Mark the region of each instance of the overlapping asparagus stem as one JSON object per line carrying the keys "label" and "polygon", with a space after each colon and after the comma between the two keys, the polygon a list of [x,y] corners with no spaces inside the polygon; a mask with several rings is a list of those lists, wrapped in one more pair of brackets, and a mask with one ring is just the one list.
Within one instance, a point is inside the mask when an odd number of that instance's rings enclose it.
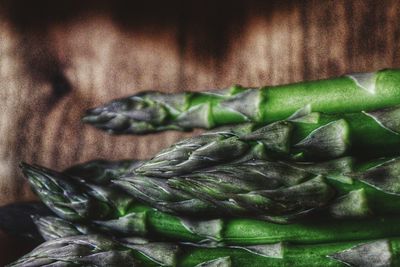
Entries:
{"label": "overlapping asparagus stem", "polygon": [[203,92],[190,92],[171,94],[156,92],[144,92],[125,98],[112,101],[104,106],[89,110],[84,118],[84,121],[111,133],[124,134],[141,134],[166,130],[187,130],[195,128],[213,128],[221,125],[248,122],[263,124],[285,119],[297,110],[310,104],[312,111],[331,113],[348,113],[373,110],[400,104],[400,70],[391,70],[387,69],[371,73],[356,74],[325,80],[313,81],[256,89],[244,88],[240,86],[234,86],[228,89]]}
{"label": "overlapping asparagus stem", "polygon": [[400,149],[400,107],[393,107],[388,109],[365,113],[330,115],[318,113],[310,113],[308,109],[300,111],[287,120],[276,122],[260,128],[251,124],[246,124],[233,128],[224,128],[205,133],[179,142],[160,152],[152,159],[143,163],[134,171],[147,176],[168,177],[189,173],[197,169],[210,166],[233,161],[241,161],[252,158],[261,159],[273,159],[317,161],[326,160],[347,155],[355,155],[359,158],[374,158],[381,156],[396,155],[396,151]]}
{"label": "overlapping asparagus stem", "polygon": [[81,235],[50,240],[44,243],[17,261],[9,265],[9,267],[36,266],[112,266],[125,267],[140,266],[145,267],[149,266],[206,267],[222,266],[229,267],[254,266],[258,267],[269,266],[275,267],[290,266],[308,267],[313,266],[352,266],[356,267],[375,266],[397,266],[400,259],[400,240],[395,238],[371,241],[349,241],[341,243],[335,243],[316,245],[292,245],[280,243],[275,244],[241,247],[214,247],[210,248],[185,245],[178,245],[170,243],[150,242],[139,239],[114,240],[100,235]]}
{"label": "overlapping asparagus stem", "polygon": [[[220,243],[240,245],[269,244],[284,241],[291,241],[297,243],[316,243],[352,240],[362,240],[400,235],[400,217],[392,216],[376,216],[362,220],[356,215],[357,219],[335,220],[328,216],[321,218],[311,218],[298,224],[281,225],[259,220],[243,219],[215,219],[205,220],[184,218],[167,214],[138,203],[131,197],[109,185],[93,185],[43,168],[30,166],[25,164],[23,168],[34,189],[45,203],[62,218],[71,220],[80,223],[85,223],[96,231],[111,233],[118,236],[138,235],[191,242],[210,241],[216,241]],[[359,210],[352,207],[340,208],[340,200],[338,205],[333,205],[339,217],[350,214],[346,210]],[[76,205],[65,199],[72,193],[83,200],[80,205]],[[99,212],[81,212],[85,210],[92,210],[92,203],[97,203],[93,206],[101,208]],[[389,200],[394,209],[397,204],[393,199]],[[77,216],[71,216],[74,212]],[[344,212],[341,215],[338,211]],[[353,186],[350,182],[348,186]],[[66,197],[56,197],[60,195]]]}
{"label": "overlapping asparagus stem", "polygon": [[[339,243],[330,243],[319,245],[301,245],[282,243],[254,245],[226,245],[223,247],[210,244],[206,245],[201,245],[201,249],[191,247],[180,244],[179,250],[185,252],[177,254],[178,250],[169,249],[174,246],[172,244],[158,243],[148,244],[148,242],[136,238],[120,240],[126,245],[143,252],[147,252],[147,256],[154,261],[156,257],[160,263],[159,253],[160,248],[168,249],[160,251],[170,254],[162,256],[163,266],[173,263],[175,267],[177,255],[180,257],[178,266],[192,266],[205,263],[212,264],[221,263],[228,264],[222,266],[243,266],[249,259],[250,253],[258,259],[253,263],[257,266],[268,263],[268,266],[307,266],[342,266],[327,258],[328,257],[353,266],[380,266],[385,263],[388,266],[396,266],[398,259],[398,249],[397,240],[384,240],[364,242],[362,241],[350,241]],[[88,227],[66,221],[55,217],[48,216],[46,217],[35,218],[35,222],[46,240],[49,240],[83,234],[96,234],[92,229],[88,232]],[[268,257],[268,262],[262,259],[258,256]],[[132,241],[136,243],[132,247]],[[200,245],[191,244],[197,247]],[[147,244],[147,247],[142,244]]]}
{"label": "overlapping asparagus stem", "polygon": [[9,266],[104,266],[125,266],[129,267],[140,266],[175,266],[175,264],[178,246],[171,243],[165,243],[155,242],[151,243],[146,240],[133,238],[119,241],[100,235],[79,235],[49,240],[38,247]]}
{"label": "overlapping asparagus stem", "polygon": [[[246,253],[245,251],[252,251],[248,248],[238,249],[225,248],[217,249],[213,248],[207,249],[194,249],[191,253],[179,266],[192,266],[201,261],[207,260],[211,261],[218,256],[220,261],[224,260],[231,262],[225,266],[309,266],[351,266],[355,267],[378,266],[397,266],[399,263],[399,239],[394,238],[380,240],[359,242],[350,241],[341,243],[333,243],[314,245],[275,244],[270,246],[266,245],[257,247],[256,252],[262,252],[258,255],[262,256],[264,252],[264,257],[260,257]],[[225,256],[229,254],[229,259]],[[265,256],[269,252],[269,257]],[[220,265],[210,265],[214,267]]]}
{"label": "overlapping asparagus stem", "polygon": [[[380,160],[366,164],[357,164],[353,167],[353,161],[348,157],[322,163],[306,163],[272,162],[264,160],[253,160],[237,163],[226,164],[167,179],[163,178],[143,176],[135,173],[125,175],[113,181],[135,197],[161,210],[169,213],[203,217],[210,216],[251,217],[278,222],[288,222],[300,219],[316,213],[327,212],[330,216],[342,218],[355,218],[368,217],[372,215],[399,214],[400,200],[399,182],[400,158]],[[198,201],[202,203],[199,208]]]}

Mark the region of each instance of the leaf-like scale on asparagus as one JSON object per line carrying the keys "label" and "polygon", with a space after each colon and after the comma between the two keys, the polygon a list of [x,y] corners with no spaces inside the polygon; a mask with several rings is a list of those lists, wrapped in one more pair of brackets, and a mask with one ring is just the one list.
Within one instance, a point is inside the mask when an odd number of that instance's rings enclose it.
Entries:
{"label": "leaf-like scale on asparagus", "polygon": [[162,266],[176,266],[177,258],[179,251],[179,247],[177,244],[164,242],[150,242],[144,239],[132,238],[125,238],[121,243],[127,247],[135,250],[143,255],[147,258],[156,263]]}
{"label": "leaf-like scale on asparagus", "polygon": [[359,189],[350,192],[337,200],[336,202],[331,205],[330,209],[330,213],[336,218],[354,218],[359,217],[364,218],[372,215],[372,211],[368,205],[368,200],[364,189]]}
{"label": "leaf-like scale on asparagus", "polygon": [[400,195],[400,158],[395,158],[377,166],[371,168],[361,173],[354,175],[362,181],[388,193]]}
{"label": "leaf-like scale on asparagus", "polygon": [[343,120],[334,121],[327,124],[315,130],[308,136],[298,143],[293,146],[299,148],[306,153],[305,157],[313,159],[317,158],[322,159],[327,159],[334,158],[345,155],[346,152],[349,148],[349,142],[348,138],[349,132],[347,121]]}
{"label": "leaf-like scale on asparagus", "polygon": [[86,234],[94,233],[96,231],[89,229],[91,228],[87,226],[82,224],[73,223],[57,217],[51,216],[42,216],[34,215],[32,219],[39,231],[44,240],[50,240],[65,237]]}
{"label": "leaf-like scale on asparagus", "polygon": [[222,235],[224,223],[222,219],[218,219],[203,221],[195,220],[187,218],[182,218],[181,221],[182,225],[186,228],[191,232],[197,235],[206,237],[212,240],[220,240],[222,237]]}
{"label": "leaf-like scale on asparagus", "polygon": [[212,260],[205,262],[197,264],[195,267],[232,267],[232,263],[230,258],[229,256],[227,257],[223,257]]}
{"label": "leaf-like scale on asparagus", "polygon": [[367,115],[373,118],[378,123],[383,127],[396,134],[400,134],[400,111],[399,106],[394,106],[396,107],[391,107],[383,109],[367,112],[363,112]]}
{"label": "leaf-like scale on asparagus", "polygon": [[349,249],[330,255],[330,257],[339,261],[347,264],[351,266],[369,267],[382,266],[393,266],[393,258],[390,241],[388,240],[378,240],[380,241],[375,241],[364,244],[358,245]]}

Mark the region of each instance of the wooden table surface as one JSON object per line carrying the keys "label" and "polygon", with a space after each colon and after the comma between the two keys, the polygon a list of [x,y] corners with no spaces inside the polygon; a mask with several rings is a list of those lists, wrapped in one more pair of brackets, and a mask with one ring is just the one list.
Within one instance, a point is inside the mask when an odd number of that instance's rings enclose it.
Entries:
{"label": "wooden table surface", "polygon": [[[172,132],[146,136],[111,136],[79,123],[84,110],[109,100],[149,89],[171,92],[225,87],[237,83],[248,86],[270,85],[325,78],[351,72],[361,72],[400,66],[400,13],[398,1],[377,1],[373,0],[287,1],[213,1],[146,1],[147,4],[124,1],[57,1],[33,1],[12,0],[0,2],[0,205],[35,198],[17,168],[20,161],[40,164],[60,170],[72,164],[96,158],[114,159],[129,158],[149,158],[160,149],[191,133]],[[8,236],[0,240],[0,266],[24,251]]]}

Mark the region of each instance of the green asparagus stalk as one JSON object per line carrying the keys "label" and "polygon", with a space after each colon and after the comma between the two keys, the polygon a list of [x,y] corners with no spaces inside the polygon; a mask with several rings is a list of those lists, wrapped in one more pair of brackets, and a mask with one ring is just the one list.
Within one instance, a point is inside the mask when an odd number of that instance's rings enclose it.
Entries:
{"label": "green asparagus stalk", "polygon": [[341,218],[356,218],[369,217],[373,215],[398,214],[400,209],[400,192],[399,181],[400,159],[379,160],[372,162],[360,164],[355,164],[351,158],[342,158],[331,161],[311,164],[306,163],[275,162],[256,160],[228,164],[224,164],[167,179],[143,176],[139,174],[128,174],[113,181],[133,196],[154,207],[168,213],[193,216],[210,217],[223,216],[236,217],[249,217],[284,223],[291,222],[314,214],[325,213],[332,217]]}
{"label": "green asparagus stalk", "polygon": [[348,113],[374,110],[400,104],[400,70],[387,69],[371,73],[354,74],[326,80],[313,81],[277,86],[262,87],[257,89],[234,86],[223,90],[200,92],[188,92],[172,94],[150,91],[115,100],[103,106],[88,110],[82,121],[111,133],[120,134],[141,134],[169,130],[189,130],[195,128],[203,128],[210,129],[221,125],[248,122],[254,122],[258,124],[265,124],[284,119],[291,115],[294,111],[309,105],[314,112],[335,113]]}
{"label": "green asparagus stalk", "polygon": [[355,155],[359,158],[372,158],[395,155],[400,148],[400,106],[386,109],[365,113],[330,115],[319,113],[310,113],[310,109],[302,109],[287,120],[276,122],[260,128],[251,124],[245,124],[239,127],[231,128],[223,128],[202,134],[179,142],[160,152],[152,159],[143,163],[134,171],[147,176],[168,177],[190,173],[196,169],[233,161],[241,161],[252,158],[259,159],[278,159],[302,161],[321,161],[348,155]]}
{"label": "green asparagus stalk", "polygon": [[[297,224],[277,224],[261,220],[217,218],[208,220],[193,219],[171,215],[138,203],[134,198],[109,185],[95,185],[40,167],[23,164],[23,170],[33,188],[46,205],[62,218],[78,223],[82,223],[98,231],[112,234],[116,236],[127,236],[138,235],[157,239],[164,238],[189,242],[215,242],[229,245],[245,245],[268,244],[284,241],[288,241],[296,243],[312,243],[335,242],[350,240],[362,240],[395,236],[400,235],[400,216],[376,216],[364,219],[359,217],[343,220],[335,220],[329,217],[310,218]],[[346,211],[346,205],[339,203],[336,208],[338,216],[344,216],[339,211]],[[72,198],[83,200],[77,204],[68,200]],[[388,203],[396,207],[397,203],[389,199]],[[351,206],[352,202],[346,204]]]}
{"label": "green asparagus stalk", "polygon": [[[298,260],[306,258],[308,259],[301,264],[322,264],[322,262],[331,264],[335,263],[326,259],[320,259],[327,254],[331,253],[328,257],[353,266],[358,264],[362,266],[375,264],[376,265],[385,263],[394,265],[398,261],[394,259],[398,253],[396,241],[380,240],[379,241],[363,243],[359,241],[347,242],[343,244],[331,244],[299,246],[299,245],[277,243],[269,245],[231,246],[218,247],[211,249],[204,249],[200,250],[186,247],[186,254],[189,250],[191,255],[195,254],[197,256],[181,256],[180,265],[194,266],[200,264],[205,264],[205,262],[216,264],[217,263],[232,264],[232,256],[234,261],[245,258],[249,253],[253,253],[258,259],[259,256],[268,257],[272,261],[276,258],[284,258],[286,264],[292,260],[297,259],[291,264],[297,266]],[[89,233],[88,228],[75,223],[75,224],[59,218],[50,216],[43,217],[35,217],[35,221],[45,240],[50,240]],[[316,262],[311,262],[309,257],[317,251],[317,255],[323,256]],[[177,259],[176,251],[165,251],[170,253],[169,259]],[[347,250],[338,252],[335,250],[344,248]],[[216,245],[201,245],[204,247],[211,247]],[[169,260],[170,263],[176,264],[174,260]],[[153,253],[158,254],[155,250],[153,244]],[[128,239],[121,240],[126,244]],[[361,243],[356,246],[350,247],[357,243]],[[363,252],[362,258],[358,253]],[[143,240],[139,245],[143,246]],[[258,260],[256,264],[262,264]],[[181,245],[180,250],[185,247]],[[246,253],[239,251],[243,249]],[[129,243],[132,248],[132,241]],[[91,234],[96,233],[91,230]],[[240,258],[235,260],[236,256]],[[224,255],[219,253],[227,253]],[[202,263],[198,262],[205,261]]]}
{"label": "green asparagus stalk", "polygon": [[[193,249],[189,256],[184,255],[182,260],[178,266],[273,266],[305,266],[343,266],[364,267],[369,266],[373,267],[384,266],[398,266],[399,262],[399,240],[396,238],[359,242],[350,241],[342,243],[333,243],[314,245],[306,245],[280,244],[255,246],[255,250],[249,249],[249,247],[239,249],[225,248]],[[196,265],[207,260],[210,265]],[[258,252],[258,256],[253,254]],[[217,262],[222,265],[216,264]]]}
{"label": "green asparagus stalk", "polygon": [[341,243],[334,243],[314,245],[297,245],[281,243],[274,244],[243,247],[239,246],[232,247],[203,247],[169,243],[156,243],[138,239],[115,240],[99,235],[80,235],[47,241],[17,261],[9,265],[9,267],[36,266],[116,266],[121,267],[144,266],[211,267],[219,266],[228,267],[255,266],[269,266],[273,267],[290,266],[308,267],[313,266],[328,266],[332,267],[347,266],[363,267],[368,266],[398,266],[400,259],[400,240],[396,238],[368,241],[349,241]]}
{"label": "green asparagus stalk", "polygon": [[77,266],[131,266],[175,266],[178,246],[172,243],[152,242],[143,239],[133,238],[119,241],[100,235],[79,235],[49,240],[38,247],[9,266]]}

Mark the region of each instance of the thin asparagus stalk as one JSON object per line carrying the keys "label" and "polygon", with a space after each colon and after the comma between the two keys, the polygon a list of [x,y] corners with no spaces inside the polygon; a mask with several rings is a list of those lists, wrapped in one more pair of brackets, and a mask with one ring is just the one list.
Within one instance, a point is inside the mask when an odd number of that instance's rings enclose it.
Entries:
{"label": "thin asparagus stalk", "polygon": [[314,245],[297,245],[278,243],[278,244],[241,247],[214,247],[210,248],[170,243],[156,243],[138,239],[118,240],[112,239],[99,235],[81,235],[47,241],[17,261],[9,265],[9,267],[32,266],[123,266],[144,266],[210,267],[221,266],[227,267],[256,266],[269,266],[273,267],[290,266],[329,266],[333,267],[340,266],[370,267],[387,266],[397,266],[400,259],[400,240],[396,238],[368,241],[349,241],[341,243],[334,243]]}
{"label": "thin asparagus stalk", "polygon": [[338,218],[361,218],[376,215],[399,214],[400,206],[400,191],[399,180],[400,158],[384,159],[362,164],[355,164],[351,158],[343,158],[321,163],[306,163],[272,162],[264,160],[252,160],[238,163],[224,164],[167,179],[163,178],[143,176],[139,174],[128,174],[113,181],[131,195],[156,208],[168,213],[191,216],[208,217],[218,217],[222,215],[232,217],[250,217],[282,223],[292,222],[316,214],[323,213],[327,216]]}
{"label": "thin asparagus stalk", "polygon": [[346,266],[361,267],[398,266],[399,262],[399,239],[395,238],[388,239],[365,241],[349,241],[341,243],[332,243],[313,245],[296,245],[285,243],[249,247],[225,248],[193,249],[188,256],[184,255],[182,260],[177,266],[201,266],[206,262],[212,264],[203,266],[239,266],[300,266]]}
{"label": "thin asparagus stalk", "polygon": [[[230,264],[232,267],[232,262],[239,266],[244,266],[240,263],[244,259],[248,260],[248,254],[253,253],[256,257],[260,256],[267,257],[273,262],[274,258],[284,258],[285,264],[292,262],[292,266],[298,266],[300,259],[302,264],[321,264],[323,262],[330,265],[323,265],[328,266],[335,263],[327,260],[324,256],[329,253],[328,257],[353,266],[367,266],[383,264],[383,263],[395,266],[396,261],[392,251],[393,249],[396,256],[398,252],[396,245],[396,241],[380,240],[372,243],[359,241],[347,242],[343,244],[327,244],[310,246],[278,243],[268,245],[264,244],[260,245],[236,246],[232,246],[216,247],[216,245],[200,245],[206,248],[210,247],[212,249],[203,249],[199,250],[186,246],[181,246],[179,250],[183,250],[187,253],[190,251],[189,257],[181,254],[180,265],[195,266],[207,263],[220,264]],[[35,222],[46,241],[49,240],[65,237],[90,233],[87,228],[75,223],[75,224],[56,217],[47,216],[45,217],[36,217]],[[322,256],[317,262],[309,261],[312,257],[317,258],[316,255]],[[122,243],[133,245],[128,239],[124,239]],[[170,259],[178,257],[176,255],[172,256],[170,254]],[[335,251],[338,249],[346,249],[343,251]],[[255,264],[262,264],[258,260]],[[170,251],[172,255],[176,251]],[[91,230],[91,234],[96,233]],[[244,253],[240,249],[247,251]],[[362,252],[361,256],[357,255]],[[221,254],[225,251],[225,255]],[[190,245],[199,246],[195,244]],[[159,254],[154,251],[153,253]],[[324,257],[324,260],[320,259]]]}
{"label": "thin asparagus stalk", "polygon": [[123,243],[101,235],[79,235],[49,240],[38,247],[9,266],[71,266],[124,266],[130,267],[139,266],[175,266],[178,246],[172,243],[150,242],[143,239],[136,239],[132,238],[123,240]]}
{"label": "thin asparagus stalk", "polygon": [[309,109],[301,110],[287,120],[276,122],[260,128],[251,124],[247,124],[234,128],[223,128],[181,141],[160,152],[152,159],[143,163],[134,171],[147,176],[170,177],[192,172],[197,169],[223,163],[253,158],[262,159],[278,159],[302,161],[321,161],[348,155],[355,155],[359,158],[372,158],[395,155],[400,148],[400,106],[372,112],[348,114],[330,115],[319,113],[310,113]]}
{"label": "thin asparagus stalk", "polygon": [[83,121],[110,133],[121,134],[141,134],[169,130],[189,130],[195,128],[203,128],[210,129],[221,125],[248,122],[254,122],[258,124],[265,124],[284,119],[300,108],[310,105],[312,111],[331,113],[347,113],[374,110],[400,104],[400,70],[387,69],[371,73],[354,74],[326,80],[312,81],[278,86],[262,87],[257,89],[234,86],[227,89],[202,92],[188,92],[171,94],[149,91],[113,101],[100,107],[88,110]]}
{"label": "thin asparagus stalk", "polygon": [[[140,235],[159,239],[164,238],[189,242],[216,242],[225,244],[238,245],[268,244],[283,241],[288,241],[296,243],[311,243],[336,242],[350,240],[362,240],[400,235],[400,217],[394,216],[376,216],[365,219],[356,218],[343,220],[334,220],[328,216],[321,218],[310,218],[297,224],[282,225],[259,220],[245,219],[223,219],[217,218],[208,220],[190,219],[168,214],[140,204],[133,198],[110,185],[93,185],[44,168],[23,164],[23,171],[31,183],[33,188],[45,204],[63,219],[67,219],[79,223],[84,223],[98,231],[110,233],[116,236]],[[77,199],[83,200],[79,203],[74,203],[68,200],[73,196]],[[336,205],[336,210],[347,211],[339,205]],[[342,217],[345,213],[337,215]],[[395,207],[395,201],[391,203]]]}

